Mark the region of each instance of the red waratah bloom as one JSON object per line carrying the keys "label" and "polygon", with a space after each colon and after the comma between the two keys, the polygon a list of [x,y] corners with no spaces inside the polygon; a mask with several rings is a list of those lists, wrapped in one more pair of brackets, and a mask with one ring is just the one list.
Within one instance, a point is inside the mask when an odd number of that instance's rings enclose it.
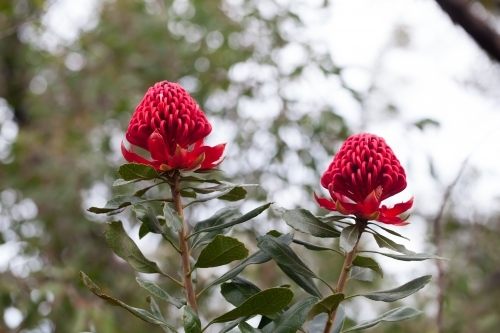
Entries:
{"label": "red waratah bloom", "polygon": [[150,152],[152,162],[136,154],[131,146],[128,151],[122,142],[121,148],[124,158],[129,162],[152,165],[157,171],[169,171],[175,169],[185,170],[210,169],[219,165],[226,144],[221,144],[213,147],[203,146],[204,138],[211,132],[212,127],[197,104],[187,92],[177,83],[162,81],[149,88],[144,97],[134,112],[126,133],[126,137],[129,142]]}
{"label": "red waratah bloom", "polygon": [[380,206],[382,201],[404,190],[407,185],[405,171],[391,149],[386,143],[384,139],[372,134],[363,133],[351,136],[346,140],[321,179],[322,186],[329,190],[332,199],[320,198],[314,194],[315,198],[321,207],[347,215],[352,214],[367,220],[376,220],[387,224],[398,225],[409,224],[398,216],[411,208],[413,204],[413,197],[406,202],[400,203],[391,208],[384,205]]}

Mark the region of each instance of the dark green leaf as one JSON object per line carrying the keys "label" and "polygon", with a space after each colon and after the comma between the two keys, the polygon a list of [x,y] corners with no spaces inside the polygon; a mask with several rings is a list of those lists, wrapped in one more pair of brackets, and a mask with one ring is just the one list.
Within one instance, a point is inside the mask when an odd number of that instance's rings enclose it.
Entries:
{"label": "dark green leaf", "polygon": [[163,211],[166,222],[167,227],[171,228],[173,231],[178,232],[182,230],[183,226],[183,221],[177,212],[175,212],[166,202],[163,206]]}
{"label": "dark green leaf", "polygon": [[161,234],[162,230],[159,222],[153,210],[150,206],[146,206],[139,204],[135,204],[131,207],[138,219],[143,222],[143,225],[146,225],[147,229],[152,233]]}
{"label": "dark green leaf", "polygon": [[287,333],[296,332],[306,320],[307,314],[311,308],[319,299],[315,297],[310,297],[296,303],[289,309],[283,313],[280,317],[264,327],[262,330],[265,333]]}
{"label": "dark green leaf", "polygon": [[278,267],[289,277],[298,285],[305,291],[310,294],[319,298],[323,297],[320,291],[311,277],[306,276],[298,274],[292,269],[282,264],[278,263]]}
{"label": "dark green leaf", "polygon": [[191,189],[187,188],[186,189],[182,189],[180,192],[180,195],[183,197],[196,199],[197,197],[197,196],[196,192]]}
{"label": "dark green leaf", "polygon": [[374,326],[381,322],[395,322],[404,320],[418,315],[422,313],[422,312],[413,308],[407,306],[403,306],[395,309],[393,309],[376,318],[371,320],[363,321],[357,325],[349,328],[341,332],[347,332],[369,328]]}
{"label": "dark green leaf", "polygon": [[394,251],[402,253],[408,255],[413,255],[416,253],[406,249],[405,246],[396,243],[390,239],[379,234],[372,234],[379,247],[383,248],[387,248]]}
{"label": "dark green leaf", "polygon": [[104,208],[92,207],[89,208],[88,211],[97,214],[109,213],[128,206],[135,202],[137,202],[143,200],[142,198],[134,196],[118,196],[113,198],[107,202]]}
{"label": "dark green leaf", "polygon": [[148,191],[152,188],[157,186],[161,184],[162,183],[157,183],[152,185],[139,190],[134,193],[134,196],[137,196],[141,197],[142,196]]}
{"label": "dark green leaf", "polygon": [[357,225],[353,225],[346,227],[342,230],[340,238],[340,248],[346,253],[348,253],[352,251],[358,241],[359,235],[359,229]]}
{"label": "dark green leaf", "polygon": [[432,275],[426,275],[413,280],[405,284],[393,289],[363,294],[360,295],[375,301],[392,302],[406,297],[416,292],[424,287],[431,279]]}
{"label": "dark green leaf", "polygon": [[364,268],[368,268],[376,272],[383,278],[383,272],[380,266],[373,258],[361,256],[357,255],[353,261],[353,266],[361,267]]}
{"label": "dark green leaf", "polygon": [[307,320],[311,320],[319,314],[322,313],[326,313],[329,315],[338,308],[339,304],[344,300],[345,296],[342,292],[337,294],[334,294],[327,297],[313,305],[307,315]]}
{"label": "dark green leaf", "polygon": [[245,301],[252,296],[256,294],[262,290],[251,282],[241,277],[234,277],[230,283],[223,283],[221,286],[221,294],[228,302],[237,307],[241,305]]}
{"label": "dark green leaf", "polygon": [[[383,227],[378,224],[373,223],[373,225],[375,225],[381,229],[395,236],[408,240],[410,240],[410,239],[390,229]],[[374,232],[376,232],[375,230]]]}
{"label": "dark green leaf", "polygon": [[421,261],[430,259],[447,260],[449,260],[445,258],[436,256],[431,254],[421,253],[417,253],[405,255],[398,255],[373,251],[363,251],[366,252],[375,253],[383,255],[397,260],[404,261]]}
{"label": "dark green leaf", "polygon": [[153,167],[149,165],[133,163],[128,163],[130,164],[125,164],[119,167],[118,172],[122,177],[124,181],[139,180],[149,180],[159,178],[159,175]]}
{"label": "dark green leaf", "polygon": [[236,260],[240,260],[246,258],[248,255],[248,251],[242,242],[234,238],[221,235],[217,235],[201,252],[195,265],[195,267],[204,268],[221,266]]}
{"label": "dark green leaf", "polygon": [[233,202],[241,200],[245,198],[247,193],[247,192],[243,187],[237,186],[227,193],[217,198],[220,200],[223,200]]}
{"label": "dark green leaf", "polygon": [[240,328],[241,333],[261,333],[262,331],[253,327],[247,323],[245,322],[241,322],[238,326],[239,330]]}
{"label": "dark green leaf", "polygon": [[278,239],[268,235],[257,237],[258,243],[258,247],[267,254],[278,263],[282,265],[286,266],[297,273],[306,276],[313,277],[317,278],[316,274],[311,271],[307,266],[293,251],[289,246]]}
{"label": "dark green leaf", "polygon": [[[206,220],[197,223],[194,229],[194,232],[211,227],[227,223],[241,216],[237,208],[232,208],[224,208],[216,212],[213,216]],[[212,231],[207,233],[200,233],[195,235],[192,239],[191,248],[194,249],[204,245],[208,243],[214,239],[216,235],[220,234],[224,234],[228,232],[231,228],[221,229]]]}
{"label": "dark green leaf", "polygon": [[214,319],[210,324],[231,321],[241,317],[257,315],[268,315],[276,313],[285,307],[293,299],[293,292],[288,288],[277,287],[264,290],[254,295],[248,299],[238,307],[221,316]]}
{"label": "dark green leaf", "polygon": [[[146,299],[149,304],[150,304],[151,310],[154,316],[164,321],[165,321],[163,316],[162,315],[160,310],[153,297],[149,296],[148,295]],[[172,332],[167,326],[163,325],[161,325],[162,328],[165,332],[170,333]]]}
{"label": "dark green leaf", "polygon": [[340,235],[339,231],[338,231],[316,218],[312,213],[305,209],[295,209],[293,210],[285,210],[281,215],[285,222],[294,229],[301,232],[305,233],[310,234],[316,237],[330,238],[339,237]]}
{"label": "dark green leaf", "polygon": [[104,300],[109,304],[116,306],[122,307],[137,317],[149,323],[160,325],[165,325],[174,332],[177,332],[174,327],[173,327],[160,318],[158,318],[149,312],[145,310],[132,307],[118,300],[111,297],[100,292],[100,288],[96,285],[82,272],[80,272],[80,276],[83,282],[88,289],[97,296]]}
{"label": "dark green leaf", "polygon": [[221,182],[215,179],[204,179],[199,177],[193,176],[184,176],[186,177],[181,177],[180,180],[181,182],[185,182],[204,183],[208,183],[217,184],[221,184]]}
{"label": "dark green leaf", "polygon": [[363,268],[355,266],[352,266],[350,272],[350,278],[361,281],[367,282],[371,282],[374,280],[375,276],[375,272],[372,270],[368,268]]}
{"label": "dark green leaf", "polygon": [[315,251],[324,251],[328,250],[332,251],[332,249],[314,244],[300,240],[296,239],[294,239],[293,242],[294,243],[301,245],[310,250]]}
{"label": "dark green leaf", "polygon": [[266,235],[268,235],[272,236],[276,238],[280,237],[283,234],[281,233],[276,230],[271,230],[267,232]]}
{"label": "dark green leaf", "polygon": [[182,317],[183,325],[185,333],[201,333],[201,322],[198,316],[194,310],[188,305],[186,305],[183,309],[183,313]]}
{"label": "dark green leaf", "polygon": [[[222,190],[218,191],[218,193],[200,198],[195,199],[188,204],[184,206],[186,207],[195,203],[199,203],[206,202],[211,200],[216,199],[227,194],[232,191],[233,187],[229,186],[227,186]],[[224,185],[219,185],[222,186]]]}
{"label": "dark green leaf", "polygon": [[[309,328],[308,333],[323,333],[324,331],[325,325],[330,315],[323,313],[315,317],[309,324]],[[339,305],[336,314],[334,323],[332,329],[329,333],[340,333],[345,319],[345,308],[341,305]]]}
{"label": "dark green leaf", "polygon": [[260,206],[236,219],[232,220],[229,222],[211,227],[201,229],[194,232],[190,236],[203,232],[209,232],[215,230],[223,229],[229,227],[245,222],[259,215],[267,209],[269,208],[272,203],[267,203],[267,204]]}
{"label": "dark green leaf", "polygon": [[250,319],[251,317],[247,316],[249,317],[242,317],[235,320],[225,325],[224,326],[219,332],[220,333],[227,333],[232,331],[234,327],[238,326],[238,324],[245,321]]}
{"label": "dark green leaf", "polygon": [[147,226],[143,223],[142,223],[139,230],[139,238],[141,239],[150,232],[149,231],[149,230]]}
{"label": "dark green leaf", "polygon": [[197,193],[202,194],[208,194],[216,192],[226,191],[226,190],[234,188],[237,185],[224,182],[216,186],[206,187],[188,187],[185,189],[189,189]]}
{"label": "dark green leaf", "polygon": [[139,277],[136,277],[136,281],[137,281],[139,285],[147,290],[152,294],[172,304],[178,308],[180,309],[183,306],[187,304],[186,300],[177,298],[171,296],[157,285],[155,283]]}
{"label": "dark green leaf", "polygon": [[104,234],[107,242],[111,249],[120,257],[126,261],[137,271],[145,273],[158,273],[163,274],[157,264],[145,258],[144,256],[132,239],[126,234],[121,221],[116,221],[106,224],[106,230]]}

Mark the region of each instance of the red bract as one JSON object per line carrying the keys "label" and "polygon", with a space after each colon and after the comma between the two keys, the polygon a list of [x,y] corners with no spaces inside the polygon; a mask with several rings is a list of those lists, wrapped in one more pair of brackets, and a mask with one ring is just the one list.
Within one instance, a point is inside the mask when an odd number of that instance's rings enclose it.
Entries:
{"label": "red bract", "polygon": [[337,211],[345,215],[352,214],[367,220],[376,220],[387,224],[398,225],[405,225],[407,217],[403,219],[398,216],[411,208],[413,204],[413,198],[405,202],[397,204],[391,209],[384,205],[380,206],[382,201],[404,190],[407,185],[405,171],[391,149],[386,143],[384,139],[372,134],[364,133],[351,136],[346,140],[321,179],[322,186],[330,191],[331,199],[315,197],[320,206],[332,211]]}
{"label": "red bract", "polygon": [[211,132],[212,127],[197,104],[192,98],[179,84],[162,81],[149,88],[144,97],[134,112],[126,133],[126,137],[129,142],[150,152],[152,162],[136,154],[131,146],[128,151],[122,142],[121,149],[123,155],[128,162],[132,162],[151,165],[158,171],[169,171],[175,169],[185,170],[210,169],[219,165],[226,144],[220,144],[214,147],[203,146],[204,138]]}

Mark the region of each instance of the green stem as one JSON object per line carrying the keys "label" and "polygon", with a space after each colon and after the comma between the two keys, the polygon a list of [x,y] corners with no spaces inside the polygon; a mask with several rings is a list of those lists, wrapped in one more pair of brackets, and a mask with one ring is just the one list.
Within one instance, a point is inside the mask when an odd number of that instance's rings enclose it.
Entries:
{"label": "green stem", "polygon": [[181,201],[179,181],[180,176],[179,172],[175,172],[172,178],[172,183],[171,190],[173,202],[174,210],[178,213],[181,218],[183,222],[183,226],[182,230],[178,232],[178,236],[180,249],[183,277],[185,290],[189,306],[198,314],[198,309],[196,299],[196,295],[193,284],[190,269],[190,259],[189,248],[188,243],[186,239],[186,225],[184,222],[184,217],[182,203]]}

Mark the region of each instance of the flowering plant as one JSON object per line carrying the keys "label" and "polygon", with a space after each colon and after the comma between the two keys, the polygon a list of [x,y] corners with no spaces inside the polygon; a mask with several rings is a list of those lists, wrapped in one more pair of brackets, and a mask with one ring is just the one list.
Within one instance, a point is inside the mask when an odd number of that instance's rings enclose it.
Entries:
{"label": "flowering plant", "polygon": [[[149,234],[159,234],[180,257],[180,280],[165,271],[156,263],[146,258],[139,248],[127,234],[120,220],[106,224],[105,238],[112,250],[140,273],[161,275],[181,288],[186,298],[177,298],[170,295],[155,282],[138,276],[137,283],[151,293],[149,299],[151,312],[128,305],[105,294],[81,271],[81,277],[85,285],[96,295],[111,304],[123,308],[146,322],[159,326],[166,332],[179,332],[179,325],[164,317],[153,296],[182,309],[182,329],[187,333],[200,333],[217,324],[225,324],[218,332],[228,332],[237,328],[243,333],[291,333],[304,330],[304,324],[309,333],[339,333],[365,329],[384,321],[394,322],[420,314],[418,310],[405,306],[393,309],[374,319],[343,329],[345,314],[342,303],[353,297],[364,297],[375,301],[392,302],[408,296],[422,288],[430,281],[430,276],[419,277],[394,289],[351,295],[345,295],[344,290],[349,279],[373,280],[376,274],[383,276],[382,268],[374,258],[364,256],[363,252],[376,253],[396,260],[413,261],[441,258],[426,253],[414,253],[380,233],[376,227],[397,237],[405,237],[372,221],[398,226],[406,225],[408,217],[399,217],[413,206],[413,198],[389,208],[381,202],[403,190],[407,187],[405,171],[385,141],[376,135],[364,133],[351,136],[343,145],[322,177],[321,185],[329,191],[331,198],[321,198],[313,194],[320,206],[341,215],[316,216],[303,208],[291,209],[277,208],[283,220],[296,231],[323,239],[340,239],[326,246],[297,239],[293,233],[282,234],[274,229],[256,238],[258,250],[251,254],[242,241],[226,235],[233,226],[252,220],[270,207],[272,203],[266,203],[242,215],[236,207],[224,208],[190,228],[184,218],[184,210],[194,204],[216,199],[237,202],[246,196],[245,184],[233,184],[212,178],[216,167],[221,163],[225,145],[203,146],[203,140],[213,129],[204,114],[188,93],[177,84],[162,81],[150,88],[134,112],[125,136],[131,145],[128,150],[122,142],[122,154],[129,163],[121,166],[118,171],[122,178],[117,180],[114,185],[119,186],[145,181],[151,183],[131,195],[114,197],[102,208],[92,207],[88,210],[97,214],[115,215],[130,206],[141,224],[139,238]],[[290,305],[294,295],[289,284],[262,290],[252,282],[243,277],[242,273],[247,266],[265,263],[272,260],[276,263],[278,268],[309,296]],[[335,289],[329,282],[312,271],[291,246],[292,244],[314,251],[330,251],[343,257],[344,263]],[[219,284],[221,294],[235,308],[213,319],[202,327],[205,318],[198,309],[198,301],[205,291]],[[210,268],[228,264],[241,260],[224,274],[200,288],[194,278],[198,269]],[[359,243],[363,233],[373,236],[379,247],[391,250],[399,254],[359,250]],[[170,198],[148,197],[149,189],[166,184],[170,189]],[[258,315],[262,317],[257,328],[250,326],[246,321]],[[136,153],[132,145],[145,149],[150,159]],[[161,202],[161,215],[157,216],[155,202]],[[314,280],[320,281],[324,285],[318,286]]]}

